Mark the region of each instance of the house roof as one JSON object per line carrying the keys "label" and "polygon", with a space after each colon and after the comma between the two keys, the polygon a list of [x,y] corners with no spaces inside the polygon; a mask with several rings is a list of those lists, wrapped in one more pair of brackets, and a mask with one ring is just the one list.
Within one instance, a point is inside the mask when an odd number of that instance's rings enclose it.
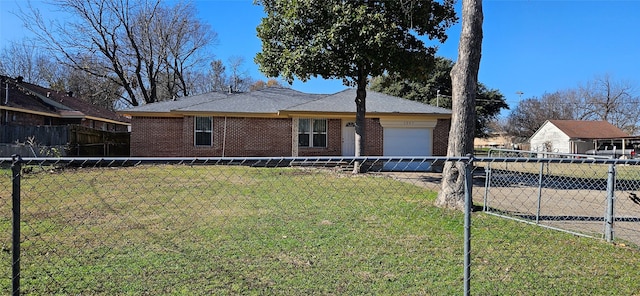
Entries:
{"label": "house roof", "polygon": [[[401,98],[372,91],[367,91],[366,100],[366,109],[367,113],[402,113],[425,114],[451,114],[451,110]],[[354,102],[356,95],[356,89],[350,88],[334,94],[322,97],[316,100],[287,108],[286,111],[330,112],[335,113],[351,113],[356,112],[356,106]]]}
{"label": "house roof", "polygon": [[[349,89],[333,94],[310,94],[301,92],[288,88],[275,87],[244,93],[222,93],[216,92],[181,98],[177,100],[150,104],[121,111],[121,113],[130,115],[141,114],[174,113],[178,114],[185,113],[207,113],[268,114],[279,115],[301,113],[356,113],[356,106],[354,102],[356,94],[355,89]],[[410,114],[422,114],[451,115],[451,110],[437,107],[375,92],[367,91],[367,113]]]}
{"label": "house roof", "polygon": [[219,100],[226,99],[227,95],[223,93],[212,92],[203,94],[186,97],[180,97],[170,101],[164,101],[147,104],[128,109],[121,111],[127,113],[129,112],[157,112],[161,113],[168,112],[202,104]]}
{"label": "house roof", "polygon": [[115,112],[92,104],[80,98],[71,96],[69,94],[57,91],[37,85],[17,80],[4,76],[0,76],[2,81],[2,97],[0,109],[11,109],[18,112],[33,113],[40,114],[46,116],[65,118],[89,118],[96,120],[128,125],[131,120]]}
{"label": "house roof", "polygon": [[629,135],[607,121],[592,121],[570,120],[548,120],[548,122],[554,125],[572,139],[600,139],[617,138],[628,137]]}
{"label": "house roof", "polygon": [[228,94],[226,98],[222,100],[217,100],[179,109],[181,111],[219,112],[228,113],[277,113],[292,106],[306,103],[320,98],[327,95],[307,94],[288,88],[281,88],[267,88],[256,91],[244,93],[236,93]]}

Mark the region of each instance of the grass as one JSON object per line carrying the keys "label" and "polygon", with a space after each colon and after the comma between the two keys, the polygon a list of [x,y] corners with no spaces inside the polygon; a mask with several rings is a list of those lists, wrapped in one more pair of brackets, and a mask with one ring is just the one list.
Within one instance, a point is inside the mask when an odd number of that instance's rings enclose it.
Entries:
{"label": "grass", "polygon": [[[82,169],[28,174],[23,178],[22,290],[24,294],[159,295],[217,295],[240,294],[314,295],[359,294],[386,295],[459,295],[463,286],[463,214],[432,207],[436,194],[417,186],[377,175],[354,175],[316,170],[206,166],[141,166],[129,168]],[[476,212],[473,216],[472,269],[471,292],[476,295],[599,294],[636,295],[640,293],[637,271],[640,266],[640,251],[634,247],[606,244],[601,241],[577,237]],[[10,272],[10,212],[8,175],[3,173],[0,185],[0,242],[4,251],[0,253],[0,268]],[[9,294],[11,282],[9,275],[0,278],[0,293]]]}

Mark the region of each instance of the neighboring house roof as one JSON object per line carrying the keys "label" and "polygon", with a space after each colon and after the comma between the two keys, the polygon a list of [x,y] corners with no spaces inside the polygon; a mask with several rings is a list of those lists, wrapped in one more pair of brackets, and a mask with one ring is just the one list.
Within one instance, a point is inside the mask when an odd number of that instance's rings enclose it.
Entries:
{"label": "neighboring house roof", "polygon": [[79,98],[71,96],[69,94],[60,92],[33,84],[13,79],[2,75],[2,92],[0,108],[20,112],[39,114],[45,116],[64,118],[85,118],[119,124],[128,125],[131,120],[115,112],[92,104]]}
{"label": "neighboring house roof", "polygon": [[[176,100],[150,104],[121,111],[121,113],[131,115],[151,115],[161,113],[172,113],[176,114],[195,113],[255,114],[262,114],[283,115],[299,113],[324,113],[343,114],[356,112],[355,98],[356,94],[355,89],[349,89],[333,94],[310,94],[301,92],[288,88],[275,87],[244,93],[220,93],[216,92],[181,98]],[[367,91],[366,105],[368,114],[380,113],[395,114],[422,114],[451,115],[451,110],[387,95],[371,91]]]}
{"label": "neighboring house roof", "polygon": [[555,126],[572,139],[604,139],[629,137],[629,135],[607,121],[592,121],[570,120],[548,120],[541,127],[532,137],[532,138],[548,123],[552,124]]}

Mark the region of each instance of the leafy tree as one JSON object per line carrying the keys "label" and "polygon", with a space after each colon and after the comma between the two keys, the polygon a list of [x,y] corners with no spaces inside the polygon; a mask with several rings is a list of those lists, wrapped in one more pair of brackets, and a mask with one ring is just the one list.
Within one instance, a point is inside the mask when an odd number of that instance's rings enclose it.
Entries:
{"label": "leafy tree", "polygon": [[[374,77],[371,82],[371,89],[375,91],[382,92],[391,95],[425,103],[431,103],[432,98],[435,106],[438,94],[442,95],[441,100],[446,96],[451,96],[451,78],[450,73],[455,63],[449,59],[442,57],[435,57],[434,63],[432,67],[414,77],[408,77],[397,74],[392,74],[386,73],[380,76]],[[448,108],[451,107],[450,98]]]}
{"label": "leafy tree", "polygon": [[277,79],[271,78],[266,81],[266,82],[262,80],[258,80],[251,85],[250,90],[252,91],[273,87],[282,87],[282,84]]}
{"label": "leafy tree", "polygon": [[[37,10],[33,9],[28,13],[21,14],[25,26],[37,35],[38,42],[46,48],[51,49],[51,54],[57,58],[58,62],[97,77],[107,78],[122,88],[122,100],[133,106],[190,94],[190,83],[187,79],[196,75],[189,75],[203,60],[203,50],[216,39],[216,34],[205,24],[195,18],[195,10],[192,5],[179,2],[172,6],[162,4],[160,0],[146,1],[94,0],[54,0],[52,4],[71,15],[67,18],[47,23]],[[91,54],[94,58],[91,68],[84,67],[84,54]]]}
{"label": "leafy tree", "polygon": [[[457,20],[453,6],[454,0],[446,0],[441,3],[428,0],[412,0],[408,5],[407,1],[341,0],[316,1],[312,0],[258,0],[258,4],[262,5],[267,16],[263,19],[257,29],[259,37],[262,41],[262,52],[258,53],[255,60],[259,65],[261,71],[270,77],[282,76],[287,82],[292,83],[295,77],[303,81],[319,76],[328,79],[342,79],[345,85],[356,87],[356,121],[355,150],[356,156],[365,155],[364,139],[365,135],[366,89],[370,77],[381,75],[386,72],[393,73],[400,73],[409,77],[414,76],[430,68],[436,48],[428,46],[415,35],[421,35],[444,42],[447,38],[445,31]],[[360,170],[357,164],[354,171]]]}
{"label": "leafy tree", "polygon": [[[371,85],[372,90],[388,94],[447,108],[452,108],[451,91],[451,76],[449,75],[454,65],[453,61],[442,57],[436,57],[435,66],[424,75],[410,79],[401,77],[397,74],[393,75],[384,74],[373,79]],[[492,121],[496,120],[501,110],[509,108],[503,95],[497,90],[489,89],[481,83],[478,83],[476,98],[476,108],[475,137],[486,137],[491,130],[488,125]]]}
{"label": "leafy tree", "polygon": [[[462,0],[462,28],[458,50],[458,59],[451,72],[453,96],[451,125],[448,142],[447,156],[451,157],[462,156],[473,152],[473,143],[475,126],[475,105],[478,82],[478,77],[481,55],[483,33],[482,28],[483,19],[482,0]],[[465,210],[464,192],[465,176],[465,164],[461,162],[446,162],[443,169],[442,186],[435,203],[437,206]]]}
{"label": "leafy tree", "polygon": [[222,60],[215,60],[211,62],[210,75],[210,79],[212,86],[211,91],[225,91],[229,86],[226,73],[226,68]]}

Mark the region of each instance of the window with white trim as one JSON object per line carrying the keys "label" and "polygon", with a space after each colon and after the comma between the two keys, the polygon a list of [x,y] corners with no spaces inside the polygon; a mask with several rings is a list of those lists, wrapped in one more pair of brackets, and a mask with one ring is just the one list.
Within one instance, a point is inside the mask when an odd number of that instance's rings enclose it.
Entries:
{"label": "window with white trim", "polygon": [[194,132],[194,138],[195,146],[212,146],[213,138],[213,117],[195,117]]}
{"label": "window with white trim", "polygon": [[298,119],[298,147],[317,147],[322,148],[327,147],[327,119]]}

